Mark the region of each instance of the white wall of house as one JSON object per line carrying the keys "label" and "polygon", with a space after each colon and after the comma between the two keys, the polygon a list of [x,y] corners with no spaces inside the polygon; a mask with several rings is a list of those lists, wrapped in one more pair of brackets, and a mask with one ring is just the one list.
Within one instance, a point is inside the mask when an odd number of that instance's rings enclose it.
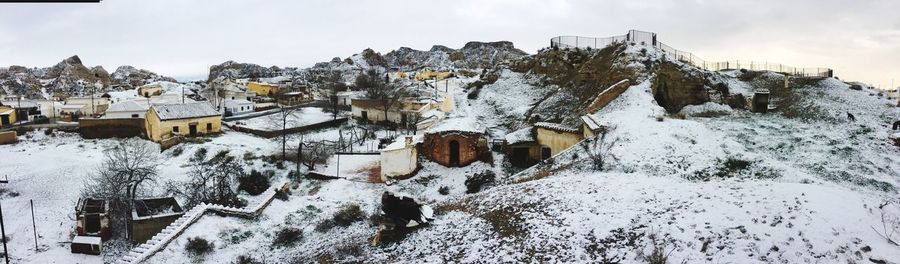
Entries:
{"label": "white wall of house", "polygon": [[417,168],[418,163],[417,159],[418,155],[415,141],[411,136],[407,136],[396,139],[401,142],[395,142],[380,152],[381,168],[381,179],[386,180],[390,177],[394,177],[408,175],[415,171]]}
{"label": "white wall of house", "polygon": [[247,113],[254,112],[255,108],[255,103],[245,100],[225,100],[224,105],[225,109],[235,115]]}

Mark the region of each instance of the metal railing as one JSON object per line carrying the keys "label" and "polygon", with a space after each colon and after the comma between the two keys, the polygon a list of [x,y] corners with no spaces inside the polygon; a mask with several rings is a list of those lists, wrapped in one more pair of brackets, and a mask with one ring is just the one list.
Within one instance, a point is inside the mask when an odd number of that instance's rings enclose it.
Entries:
{"label": "metal railing", "polygon": [[687,64],[706,70],[713,71],[744,69],[754,71],[770,71],[783,73],[794,76],[801,77],[833,77],[833,70],[829,68],[815,67],[811,67],[803,68],[790,66],[778,63],[751,61],[739,61],[741,60],[713,62],[704,60],[692,53],[678,50],[657,40],[656,33],[634,30],[630,30],[628,34],[602,38],[571,36],[559,36],[551,39],[551,47],[556,48],[601,49],[616,43],[624,43],[638,45],[655,47],[662,51],[668,56]]}

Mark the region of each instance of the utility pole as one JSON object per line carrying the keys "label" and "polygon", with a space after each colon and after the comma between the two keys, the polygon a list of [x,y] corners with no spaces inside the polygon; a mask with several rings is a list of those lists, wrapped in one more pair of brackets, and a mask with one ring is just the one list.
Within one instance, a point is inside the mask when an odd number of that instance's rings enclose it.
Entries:
{"label": "utility pole", "polygon": [[34,213],[33,199],[30,199],[31,212],[32,216],[33,226],[33,230],[35,242],[35,252],[38,252],[38,246],[36,230],[36,225]]}
{"label": "utility pole", "polygon": [[4,255],[6,263],[9,264],[9,253],[7,247],[7,243],[5,233],[5,228],[3,223],[2,206],[0,206],[0,235],[3,241]]}

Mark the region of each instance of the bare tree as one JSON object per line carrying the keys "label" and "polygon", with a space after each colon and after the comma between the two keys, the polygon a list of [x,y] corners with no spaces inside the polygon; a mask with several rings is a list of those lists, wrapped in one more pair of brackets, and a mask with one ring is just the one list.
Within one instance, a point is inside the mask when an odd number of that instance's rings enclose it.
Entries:
{"label": "bare tree", "polygon": [[157,148],[148,142],[138,139],[127,139],[118,142],[116,146],[104,153],[105,158],[92,177],[86,181],[82,194],[86,197],[94,197],[108,200],[113,207],[113,211],[118,213],[120,219],[129,216],[132,206],[132,202],[138,194],[146,192],[143,185],[148,182],[154,182],[158,176],[159,156]]}
{"label": "bare tree", "polygon": [[387,74],[383,79],[379,78],[377,72],[373,70],[369,70],[364,74],[359,75],[356,80],[357,87],[365,89],[368,99],[379,100],[379,106],[383,109],[386,121],[388,121],[388,111],[398,103],[400,99],[409,95],[408,91],[397,85],[390,82]]}
{"label": "bare tree", "polygon": [[875,226],[870,226],[877,234],[883,238],[890,244],[896,246],[900,246],[895,239],[897,239],[893,236],[900,234],[900,216],[899,216],[892,212],[890,212],[888,205],[894,204],[896,206],[900,209],[896,202],[892,201],[887,201],[883,203],[877,208],[881,211],[881,220],[882,224],[880,228],[876,228]]}
{"label": "bare tree", "polygon": [[330,102],[332,109],[333,119],[336,119],[338,114],[339,102],[338,93],[347,89],[347,85],[343,81],[343,77],[340,71],[333,70],[327,73],[326,73],[323,79],[322,86],[323,89],[329,92],[329,96]]}
{"label": "bare tree", "polygon": [[607,135],[615,128],[604,128],[599,133],[601,134],[585,139],[581,145],[584,151],[588,156],[592,163],[592,168],[595,170],[604,170],[608,162],[613,160],[617,160],[617,157],[611,153],[611,149],[618,144],[619,139],[617,138],[610,140]]}
{"label": "bare tree", "polygon": [[239,206],[243,204],[238,198],[234,187],[238,178],[242,177],[246,173],[239,159],[229,154],[228,151],[222,151],[217,154],[208,160],[199,159],[194,161],[189,172],[190,179],[182,183],[169,183],[169,190],[186,198],[187,202],[185,206],[192,207],[202,202],[219,204],[233,206]]}
{"label": "bare tree", "polygon": [[308,170],[315,170],[316,165],[325,162],[329,156],[333,154],[335,146],[333,144],[329,144],[325,141],[321,141],[305,140],[301,137],[298,144],[297,155],[297,170],[299,174],[299,167],[302,163]]}
{"label": "bare tree", "polygon": [[293,108],[278,104],[278,110],[275,114],[269,115],[270,120],[274,122],[269,123],[280,128],[279,137],[281,142],[282,148],[282,159],[286,159],[286,155],[288,134],[287,130],[289,125],[293,125],[298,121],[291,116],[295,117],[300,115],[294,115],[295,111],[299,108]]}

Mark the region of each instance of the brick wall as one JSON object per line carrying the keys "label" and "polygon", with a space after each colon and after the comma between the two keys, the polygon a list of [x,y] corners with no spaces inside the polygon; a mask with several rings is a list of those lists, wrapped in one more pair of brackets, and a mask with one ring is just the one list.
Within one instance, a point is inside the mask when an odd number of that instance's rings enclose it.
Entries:
{"label": "brick wall", "polygon": [[480,134],[472,133],[466,133],[450,132],[452,133],[432,134],[427,134],[420,150],[427,158],[442,165],[450,167],[450,142],[456,140],[459,144],[459,166],[465,166],[479,159],[479,149],[478,142],[481,136]]}

